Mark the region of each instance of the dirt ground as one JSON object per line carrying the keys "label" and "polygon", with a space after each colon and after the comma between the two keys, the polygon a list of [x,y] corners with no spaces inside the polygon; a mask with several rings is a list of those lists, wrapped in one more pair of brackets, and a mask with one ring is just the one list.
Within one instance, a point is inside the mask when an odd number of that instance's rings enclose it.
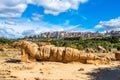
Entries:
{"label": "dirt ground", "polygon": [[21,63],[20,60],[20,51],[11,49],[12,50],[0,51],[0,80],[120,80],[120,62],[118,61],[111,61],[113,62],[109,65],[100,65],[88,64],[84,64],[77,62],[66,63],[56,62],[41,62],[25,63]]}

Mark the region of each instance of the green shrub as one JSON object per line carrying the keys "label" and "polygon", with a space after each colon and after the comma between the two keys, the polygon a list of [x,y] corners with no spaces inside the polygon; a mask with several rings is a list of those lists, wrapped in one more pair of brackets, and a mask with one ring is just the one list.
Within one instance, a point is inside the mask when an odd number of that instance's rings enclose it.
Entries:
{"label": "green shrub", "polygon": [[0,44],[10,44],[14,41],[13,40],[6,38],[0,38]]}
{"label": "green shrub", "polygon": [[[88,48],[90,48],[97,49],[97,48],[99,45],[104,47],[106,50],[110,50],[112,48],[118,48],[116,49],[120,50],[120,43],[119,39],[120,39],[119,37],[111,37],[99,38],[85,39],[84,39],[80,37],[74,37],[70,38],[58,39],[51,39],[49,42],[54,45],[62,47],[70,47],[75,48],[81,50]],[[46,39],[41,39],[43,40],[37,40],[42,42],[43,41],[49,41]]]}

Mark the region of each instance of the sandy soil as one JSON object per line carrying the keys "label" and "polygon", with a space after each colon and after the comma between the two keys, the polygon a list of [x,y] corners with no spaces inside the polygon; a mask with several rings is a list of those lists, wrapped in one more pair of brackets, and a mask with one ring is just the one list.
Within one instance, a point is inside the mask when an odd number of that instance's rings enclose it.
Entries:
{"label": "sandy soil", "polygon": [[41,62],[25,63],[21,63],[20,60],[20,51],[16,50],[10,50],[6,51],[0,51],[0,80],[120,80],[120,62],[116,61],[114,61],[109,65],[102,65],[84,64],[76,62],[67,63],[53,62]]}

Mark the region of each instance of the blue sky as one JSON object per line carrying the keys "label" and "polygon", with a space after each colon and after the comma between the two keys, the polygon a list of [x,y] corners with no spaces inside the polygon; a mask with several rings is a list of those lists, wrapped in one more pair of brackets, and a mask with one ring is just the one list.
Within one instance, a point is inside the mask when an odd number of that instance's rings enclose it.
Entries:
{"label": "blue sky", "polygon": [[4,37],[13,38],[23,37],[27,35],[39,34],[40,33],[46,32],[61,31],[76,32],[80,31],[81,32],[91,31],[93,32],[97,31],[101,32],[115,30],[120,30],[120,0],[1,0],[0,3],[0,37]]}

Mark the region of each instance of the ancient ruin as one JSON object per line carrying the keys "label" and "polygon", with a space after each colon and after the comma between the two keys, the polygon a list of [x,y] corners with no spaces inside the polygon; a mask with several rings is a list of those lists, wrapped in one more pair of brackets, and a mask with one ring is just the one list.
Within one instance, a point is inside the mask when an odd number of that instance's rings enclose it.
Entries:
{"label": "ancient ruin", "polygon": [[21,49],[21,55],[22,53],[21,61],[24,62],[30,62],[38,60],[43,61],[52,61],[61,62],[65,62],[65,63],[74,61],[83,63],[96,64],[108,64],[110,63],[110,59],[103,57],[104,58],[99,57],[96,55],[92,53],[86,53],[86,52],[71,48],[67,47],[58,47],[51,45],[40,46],[40,47],[36,44],[32,42],[23,40],[21,40],[13,44],[16,46],[19,46]]}

